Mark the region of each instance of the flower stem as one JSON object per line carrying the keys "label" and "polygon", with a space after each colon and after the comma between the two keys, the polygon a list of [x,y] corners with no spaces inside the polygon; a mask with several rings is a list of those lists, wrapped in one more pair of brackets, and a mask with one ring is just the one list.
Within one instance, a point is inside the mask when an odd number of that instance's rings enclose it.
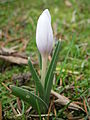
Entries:
{"label": "flower stem", "polygon": [[42,69],[41,78],[41,82],[44,88],[45,79],[46,73],[47,63],[48,57],[46,56],[42,56]]}

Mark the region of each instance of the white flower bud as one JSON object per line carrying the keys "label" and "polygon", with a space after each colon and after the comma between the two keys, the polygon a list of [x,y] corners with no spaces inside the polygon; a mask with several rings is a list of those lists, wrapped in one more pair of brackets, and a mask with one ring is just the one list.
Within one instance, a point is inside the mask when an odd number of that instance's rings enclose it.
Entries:
{"label": "white flower bud", "polygon": [[48,56],[50,53],[52,49],[53,45],[53,33],[51,25],[51,17],[49,12],[48,9],[44,10],[43,12],[40,16],[37,23],[36,36],[36,40],[37,46],[39,50],[39,51],[41,54],[41,56]]}

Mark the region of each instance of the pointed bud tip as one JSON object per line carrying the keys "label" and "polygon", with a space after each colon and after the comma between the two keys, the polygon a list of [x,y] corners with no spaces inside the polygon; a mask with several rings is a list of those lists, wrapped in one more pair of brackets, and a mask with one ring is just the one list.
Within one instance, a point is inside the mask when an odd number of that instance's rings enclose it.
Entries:
{"label": "pointed bud tip", "polygon": [[51,17],[50,13],[48,9],[45,9],[42,14],[45,13],[48,17],[51,24]]}

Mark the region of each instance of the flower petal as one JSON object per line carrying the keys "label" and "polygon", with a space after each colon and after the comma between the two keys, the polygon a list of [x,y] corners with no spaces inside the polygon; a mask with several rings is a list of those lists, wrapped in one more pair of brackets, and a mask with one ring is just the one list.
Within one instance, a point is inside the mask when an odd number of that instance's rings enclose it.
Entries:
{"label": "flower petal", "polygon": [[49,12],[47,8],[40,16],[37,23],[36,36],[36,40],[37,46],[42,56],[43,55],[49,55],[52,49],[53,45],[53,33],[51,25],[51,17]]}

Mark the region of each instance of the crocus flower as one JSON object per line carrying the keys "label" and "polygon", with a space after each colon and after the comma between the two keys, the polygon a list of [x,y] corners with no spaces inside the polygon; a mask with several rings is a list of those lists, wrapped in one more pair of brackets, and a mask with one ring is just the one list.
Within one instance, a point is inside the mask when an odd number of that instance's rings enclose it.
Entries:
{"label": "crocus flower", "polygon": [[36,36],[36,40],[37,46],[42,56],[49,55],[52,49],[53,45],[53,34],[51,24],[51,17],[49,12],[48,9],[44,10],[43,12],[40,16],[37,23]]}
{"label": "crocus flower", "polygon": [[53,33],[51,25],[51,16],[48,9],[47,9],[45,10],[44,10],[42,14],[40,16],[37,23],[36,36],[36,43],[40,53],[41,53],[42,59],[42,72],[41,81],[44,86],[45,73],[46,73],[47,60],[48,56],[50,53],[52,49],[53,45]]}

